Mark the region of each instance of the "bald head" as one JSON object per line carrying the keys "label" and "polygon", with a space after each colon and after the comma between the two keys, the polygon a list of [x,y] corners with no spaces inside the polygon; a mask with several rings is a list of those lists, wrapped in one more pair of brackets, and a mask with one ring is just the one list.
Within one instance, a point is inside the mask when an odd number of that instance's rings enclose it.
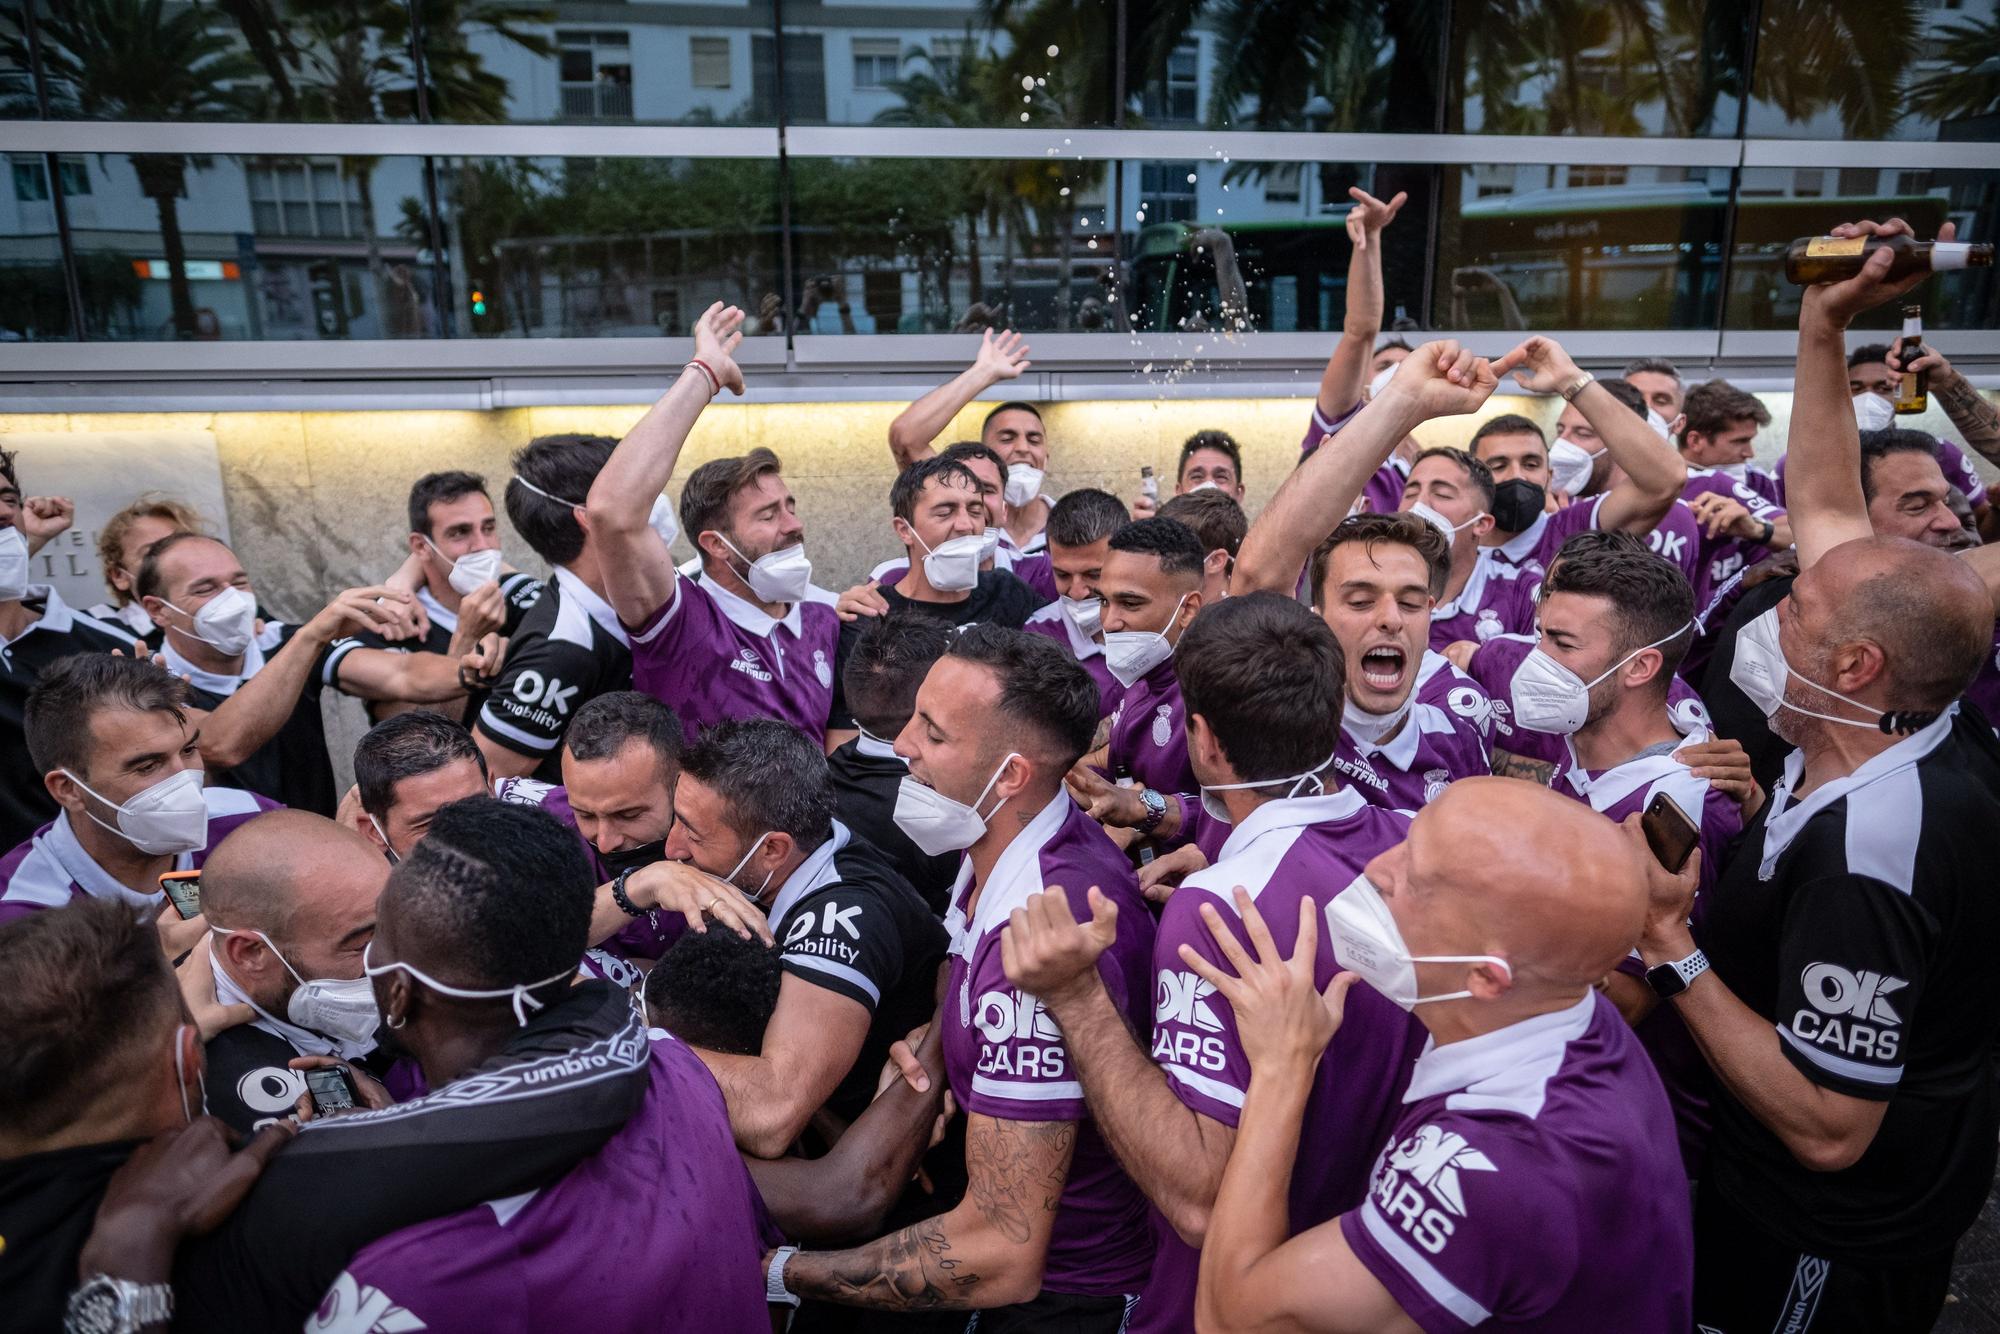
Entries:
{"label": "bald head", "polygon": [[1454,782],[1416,817],[1405,845],[1404,888],[1394,912],[1414,954],[1493,954],[1509,960],[1516,988],[1573,994],[1609,973],[1637,941],[1647,904],[1644,869],[1634,846],[1615,824],[1583,804],[1515,779],[1484,777]]}
{"label": "bald head", "polygon": [[379,851],[357,833],[315,813],[287,809],[268,812],[238,827],[211,852],[203,866],[201,889],[203,912],[211,924],[237,930],[259,930],[283,942],[323,909],[364,899],[371,905],[387,879],[389,867]]}
{"label": "bald head", "polygon": [[1977,673],[1993,639],[1994,603],[1978,575],[1957,555],[1907,539],[1876,536],[1835,546],[1800,577],[1794,591],[1800,629],[1821,663],[1843,645],[1863,640],[1879,646],[1882,658],[1881,685],[1873,699],[1886,709],[1939,712],[1962,694]]}

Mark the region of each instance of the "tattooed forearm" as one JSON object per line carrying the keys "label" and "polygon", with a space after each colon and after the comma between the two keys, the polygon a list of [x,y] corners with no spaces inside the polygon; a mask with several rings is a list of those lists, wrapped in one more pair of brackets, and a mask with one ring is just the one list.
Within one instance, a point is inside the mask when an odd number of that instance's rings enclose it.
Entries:
{"label": "tattooed forearm", "polygon": [[797,1295],[870,1308],[911,1311],[968,1307],[980,1279],[954,1251],[940,1217],[914,1225],[859,1249],[834,1252],[800,1252],[786,1265],[785,1285]]}
{"label": "tattooed forearm", "polygon": [[1033,1234],[1031,1212],[1053,1213],[1059,1203],[1074,1143],[1074,1122],[1020,1122],[993,1120],[985,1122],[981,1132],[968,1135],[966,1148],[967,1198],[990,1227],[1011,1243],[1025,1244]]}
{"label": "tattooed forearm", "polygon": [[2000,409],[1986,399],[1963,376],[1953,375],[1941,382],[1934,382],[1932,387],[1940,405],[1968,444],[1991,461],[2000,462]]}
{"label": "tattooed forearm", "polygon": [[1491,771],[1494,775],[1524,779],[1545,787],[1551,783],[1555,767],[1552,763],[1530,759],[1495,747],[1491,755]]}

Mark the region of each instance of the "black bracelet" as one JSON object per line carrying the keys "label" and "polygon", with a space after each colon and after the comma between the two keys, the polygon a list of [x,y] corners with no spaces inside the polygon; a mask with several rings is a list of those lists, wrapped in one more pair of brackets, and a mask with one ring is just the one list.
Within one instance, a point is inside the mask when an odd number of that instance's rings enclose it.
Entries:
{"label": "black bracelet", "polygon": [[1775,525],[1770,521],[1762,521],[1763,532],[1757,540],[1760,544],[1769,545],[1775,534]]}
{"label": "black bracelet", "polygon": [[611,883],[611,893],[615,904],[627,915],[635,918],[645,915],[645,910],[638,907],[631,901],[624,888],[625,882],[635,868],[628,868],[620,871]]}

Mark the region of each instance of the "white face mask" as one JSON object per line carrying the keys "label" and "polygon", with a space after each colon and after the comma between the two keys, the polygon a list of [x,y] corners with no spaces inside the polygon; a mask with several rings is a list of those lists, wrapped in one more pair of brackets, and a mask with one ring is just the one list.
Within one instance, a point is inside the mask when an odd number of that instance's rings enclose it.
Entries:
{"label": "white face mask", "polygon": [[1204,481],[1186,490],[1183,494],[1193,494],[1210,489],[1219,490],[1223,489],[1219,483],[1212,481]]}
{"label": "white face mask", "polygon": [[1455,525],[1443,514],[1421,501],[1417,501],[1408,507],[1407,512],[1423,519],[1438,529],[1449,543],[1461,531],[1475,524],[1480,518],[1485,517],[1484,511],[1476,512],[1464,522]]}
{"label": "white face mask", "polygon": [[923,562],[927,580],[933,589],[942,592],[970,591],[977,586],[984,538],[980,533],[951,538],[933,550],[911,526],[911,535],[924,550]]}
{"label": "white face mask", "polygon": [[1873,392],[1865,392],[1854,397],[1853,404],[1858,429],[1863,432],[1885,429],[1892,425],[1896,414],[1894,405],[1888,398]]}
{"label": "white face mask", "polygon": [[1344,700],[1342,728],[1358,741],[1372,746],[1380,745],[1383,739],[1393,733],[1409,713],[1410,702],[1407,697],[1401,706],[1387,713],[1379,714],[1364,710],[1350,696]]}
{"label": "white face mask", "polygon": [[1649,407],[1646,412],[1646,423],[1664,443],[1671,443],[1671,423],[1665,418]]}
{"label": "white face mask", "polygon": [[[1778,609],[1773,607],[1740,629],[1729,678],[1769,720],[1783,709],[1838,724],[1880,731],[1884,712],[1849,698],[1791,670],[1781,648]],[[1874,720],[1864,721],[1806,709],[1784,699],[1787,677],[1794,677],[1813,689],[1874,716]]]}
{"label": "white face mask", "polygon": [[[526,1026],[529,1012],[544,1009],[544,1003],[533,996],[532,992],[573,977],[577,969],[571,967],[540,981],[493,989],[469,989],[456,987],[439,982],[409,963],[400,961],[378,966],[371,963],[372,939],[363,951],[364,978],[372,978],[400,970],[422,985],[440,994],[461,999],[511,999],[513,1011],[518,1025]],[[391,1026],[401,1027],[401,1022]]]}
{"label": "white face mask", "polygon": [[[498,547],[468,552],[452,561],[448,577],[449,586],[461,596],[467,596],[486,584],[497,580],[502,570],[503,556]],[[441,561],[448,559],[435,543],[426,538],[426,542]]]}
{"label": "white face mask", "polygon": [[[191,1123],[195,1116],[192,1101],[188,1096],[185,1077],[185,1050],[181,1034],[192,1029],[199,1037],[198,1029],[184,1024],[177,1028],[174,1040],[174,1048],[177,1083],[180,1092],[185,1120]],[[197,1077],[201,1100],[201,1114],[207,1115],[205,1070],[198,1070]]]}
{"label": "white face mask", "polygon": [[1548,459],[1553,487],[1574,497],[1583,493],[1590,483],[1597,458],[1605,451],[1590,452],[1565,439],[1559,438],[1549,446]]}
{"label": "white face mask", "polygon": [[1515,722],[1533,731],[1556,735],[1573,734],[1588,721],[1589,692],[1641,652],[1671,641],[1690,628],[1685,624],[1667,636],[1631,651],[1589,682],[1584,682],[1577,674],[1548,655],[1539,645],[1524,659],[1510,684],[1510,700]]}
{"label": "white face mask", "polygon": [[801,600],[809,589],[812,569],[802,542],[770,552],[752,563],[726,536],[718,532],[719,539],[748,566],[744,578],[754,596],[765,603],[793,603]]}
{"label": "white face mask", "polygon": [[[1173,646],[1164,630],[1154,632],[1138,631],[1105,632],[1103,641],[1107,666],[1121,685],[1129,687],[1172,656]],[[1188,595],[1183,593],[1168,621],[1168,629],[1176,622]]]}
{"label": "white face mask", "polygon": [[649,513],[648,525],[661,539],[664,545],[670,548],[679,535],[678,523],[673,508],[664,495],[656,498]]}
{"label": "white face mask", "polygon": [[1412,956],[1384,899],[1363,872],[1325,906],[1324,913],[1337,964],[1344,970],[1354,972],[1384,997],[1407,1011],[1419,1004],[1464,998],[1473,994],[1468,990],[1420,997],[1414,964],[1418,963],[1487,963],[1506,972],[1511,980],[1511,968],[1505,959],[1486,955],[1451,956]]}
{"label": "white face mask", "polygon": [[[294,1025],[327,1038],[352,1054],[360,1054],[372,1047],[381,1018],[368,976],[349,979],[304,979],[263,931],[251,929],[240,933],[253,935],[261,940],[298,984],[288,1000],[286,1017]],[[224,936],[239,934],[237,930],[216,926],[210,930]]]}
{"label": "white face mask", "polygon": [[0,531],[0,602],[18,602],[27,592],[30,567],[30,556],[25,538],[18,529],[11,526]]}
{"label": "white face mask", "polygon": [[1102,601],[1096,597],[1072,598],[1065,596],[1060,599],[1063,612],[1078,631],[1087,638],[1096,639],[1101,631]]}
{"label": "white face mask", "polygon": [[901,780],[893,818],[896,824],[926,856],[936,856],[969,848],[987,833],[987,821],[1005,805],[1005,797],[983,818],[977,809],[1017,753],[1009,752],[970,805],[949,798],[910,775]]}
{"label": "white face mask", "polygon": [[1380,394],[1393,378],[1398,365],[1392,365],[1384,368],[1372,377],[1367,387],[1367,399],[1371,400]]}
{"label": "white face mask", "polygon": [[1045,472],[1027,463],[1014,463],[1008,467],[1003,496],[1009,506],[1017,509],[1027,505],[1039,498],[1045,478]]}
{"label": "white face mask", "polygon": [[[253,595],[240,588],[231,585],[213,597],[192,614],[192,629],[184,632],[209,645],[225,656],[239,656],[247,650],[255,637],[256,604]],[[168,601],[165,606],[184,615],[190,614]]]}
{"label": "white face mask", "polygon": [[[736,878],[748,862],[764,844],[771,834],[767,831],[759,836],[748,848],[736,864],[722,879],[738,889],[742,888],[737,882]],[[755,891],[747,892],[751,899],[761,901],[775,871],[768,873]]]}
{"label": "white face mask", "polygon": [[86,809],[87,818],[124,839],[139,851],[151,855],[177,855],[206,847],[208,813],[203,792],[203,771],[185,768],[145,789],[120,806],[85,784],[73,771],[62,769],[85,793],[112,808],[116,823],[108,823]]}
{"label": "white face mask", "polygon": [[991,565],[998,553],[1002,534],[1002,529],[989,526],[983,530],[980,549],[980,564],[983,568]]}
{"label": "white face mask", "polygon": [[1285,798],[1296,798],[1302,789],[1309,785],[1315,794],[1325,793],[1325,783],[1320,776],[1332,761],[1334,755],[1330,754],[1325,760],[1306,773],[1270,780],[1202,785],[1200,795],[1202,808],[1210,817],[1226,824],[1233,823],[1233,818],[1221,799],[1212,795],[1223,791],[1246,790],[1289,785]]}

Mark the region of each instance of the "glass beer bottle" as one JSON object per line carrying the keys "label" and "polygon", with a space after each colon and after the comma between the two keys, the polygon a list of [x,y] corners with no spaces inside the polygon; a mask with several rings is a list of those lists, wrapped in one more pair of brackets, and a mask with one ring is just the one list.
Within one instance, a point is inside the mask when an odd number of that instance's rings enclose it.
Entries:
{"label": "glass beer bottle", "polygon": [[1992,267],[1995,249],[1991,244],[1948,241],[1920,241],[1903,233],[1891,236],[1821,237],[1799,238],[1789,245],[1783,265],[1787,280],[1799,286],[1840,282],[1858,274],[1869,255],[1880,249],[1889,249],[1894,257],[1887,279],[1893,280],[1922,273],[1976,267]]}
{"label": "glass beer bottle", "polygon": [[1902,369],[1894,406],[1898,415],[1922,414],[1928,407],[1928,370],[1914,371],[1908,369],[1910,363],[1923,357],[1926,351],[1922,345],[1922,307],[1914,304],[1903,306],[1903,327],[1896,354]]}

